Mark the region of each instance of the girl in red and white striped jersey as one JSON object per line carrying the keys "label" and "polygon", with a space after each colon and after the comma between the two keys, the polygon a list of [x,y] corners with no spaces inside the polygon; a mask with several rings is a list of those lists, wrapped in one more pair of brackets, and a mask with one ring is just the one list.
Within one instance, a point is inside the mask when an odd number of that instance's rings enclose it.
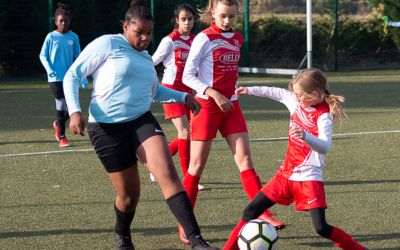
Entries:
{"label": "girl in red and white striped jersey", "polygon": [[[156,51],[152,57],[155,66],[162,62],[165,68],[162,81],[162,85],[168,88],[192,94],[192,89],[182,83],[182,75],[192,42],[195,36],[191,31],[195,20],[198,16],[197,10],[187,3],[177,6],[174,12],[175,28],[170,34],[162,39]],[[189,131],[190,109],[184,104],[164,104],[163,107],[166,120],[171,120],[178,131],[178,136],[169,143],[170,155],[174,155],[178,152],[182,170],[184,176],[188,169],[190,157],[190,142]],[[151,175],[152,182],[157,180]],[[200,184],[199,189],[205,189]]]}
{"label": "girl in red and white striped jersey", "polygon": [[316,232],[321,236],[335,242],[336,246],[346,250],[366,250],[349,235],[337,227],[327,224],[325,216],[325,210],[327,206],[325,195],[323,179],[323,168],[325,164],[325,156],[331,148],[333,124],[333,117],[338,118],[340,122],[346,116],[341,105],[345,99],[341,96],[332,95],[327,89],[327,81],[325,76],[319,69],[307,69],[298,74],[293,81],[289,83],[289,90],[271,87],[241,87],[236,90],[237,95],[245,94],[270,98],[284,104],[290,112],[289,141],[285,159],[275,176],[267,183],[245,209],[242,218],[232,232],[223,250],[232,250],[239,249],[237,244],[238,234],[243,225],[247,222],[258,217],[261,213],[275,204],[289,205],[295,201],[295,209],[299,211],[309,211]]}
{"label": "girl in red and white striped jersey", "polygon": [[[195,37],[187,60],[183,75],[183,83],[196,91],[196,98],[202,107],[200,113],[191,119],[191,156],[189,169],[184,178],[184,186],[194,207],[198,191],[197,186],[210,152],[212,142],[218,130],[225,139],[230,147],[239,171],[243,187],[250,200],[254,198],[262,186],[260,180],[253,167],[250,150],[247,126],[235,93],[238,79],[238,66],[240,55],[240,49],[243,42],[243,36],[231,29],[236,19],[238,10],[238,0],[210,0],[207,10],[201,15],[202,21],[211,23],[210,27],[204,30]],[[262,217],[278,228],[284,227],[283,223],[272,218],[268,210]]]}

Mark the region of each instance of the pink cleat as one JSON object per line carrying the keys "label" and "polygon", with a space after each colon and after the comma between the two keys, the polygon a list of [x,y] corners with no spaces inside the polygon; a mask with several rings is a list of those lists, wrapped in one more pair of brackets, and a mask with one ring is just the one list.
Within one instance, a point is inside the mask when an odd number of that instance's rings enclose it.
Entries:
{"label": "pink cleat", "polygon": [[283,229],[287,226],[284,223],[278,220],[273,218],[272,215],[268,210],[261,215],[257,218],[264,221],[270,224],[276,228],[277,230],[282,229]]}

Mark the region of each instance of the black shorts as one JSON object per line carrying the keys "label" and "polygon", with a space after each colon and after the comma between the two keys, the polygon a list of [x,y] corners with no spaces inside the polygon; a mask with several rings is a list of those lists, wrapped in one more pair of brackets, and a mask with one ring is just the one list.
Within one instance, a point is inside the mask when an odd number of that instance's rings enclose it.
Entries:
{"label": "black shorts", "polygon": [[48,84],[50,84],[50,88],[51,92],[56,100],[57,99],[65,98],[63,88],[63,83],[61,82],[52,82]]}
{"label": "black shorts", "polygon": [[88,133],[89,137],[98,157],[108,173],[112,173],[121,171],[133,165],[137,164],[136,150],[145,140],[153,136],[158,135],[165,136],[159,124],[150,111],[149,111],[136,119],[128,122],[120,123],[88,123]]}

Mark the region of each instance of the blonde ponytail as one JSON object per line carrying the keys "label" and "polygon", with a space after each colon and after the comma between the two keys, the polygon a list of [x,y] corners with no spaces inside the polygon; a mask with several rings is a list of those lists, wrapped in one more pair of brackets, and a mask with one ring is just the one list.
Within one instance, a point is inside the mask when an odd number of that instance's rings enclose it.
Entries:
{"label": "blonde ponytail", "polygon": [[338,119],[340,126],[342,125],[344,120],[347,116],[347,115],[344,110],[343,105],[344,101],[345,103],[345,98],[342,96],[329,94],[329,91],[327,95],[326,93],[325,101],[328,103],[330,110],[330,114],[336,119]]}

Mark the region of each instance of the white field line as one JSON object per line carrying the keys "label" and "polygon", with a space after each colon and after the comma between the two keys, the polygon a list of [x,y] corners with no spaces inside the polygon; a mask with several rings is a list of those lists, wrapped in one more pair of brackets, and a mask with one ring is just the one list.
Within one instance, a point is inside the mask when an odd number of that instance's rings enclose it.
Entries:
{"label": "white field line", "polygon": [[39,155],[58,154],[68,153],[79,152],[84,152],[93,151],[93,149],[78,149],[74,150],[62,150],[48,151],[36,152],[26,153],[22,153],[4,154],[0,155],[0,158],[13,157],[26,156]]}
{"label": "white field line", "polygon": [[0,94],[16,93],[32,92],[36,92],[45,90],[47,89],[30,89],[26,90],[23,89],[19,90],[0,90]]}
{"label": "white field line", "polygon": [[[21,153],[4,154],[0,154],[0,158],[12,157],[31,156],[39,155],[58,154],[68,153],[81,152],[86,152],[93,151],[92,147],[91,149],[87,149],[65,150],[45,151],[41,152]],[[332,138],[339,137],[357,136],[362,135],[383,134],[394,133],[400,133],[400,130],[391,130],[387,131],[380,131],[358,132],[350,133],[334,134]],[[275,141],[286,140],[289,138],[287,137],[276,137],[274,138],[262,138],[250,139],[250,142],[254,142]],[[213,141],[216,142],[223,142],[226,140],[221,139],[217,139]]]}

